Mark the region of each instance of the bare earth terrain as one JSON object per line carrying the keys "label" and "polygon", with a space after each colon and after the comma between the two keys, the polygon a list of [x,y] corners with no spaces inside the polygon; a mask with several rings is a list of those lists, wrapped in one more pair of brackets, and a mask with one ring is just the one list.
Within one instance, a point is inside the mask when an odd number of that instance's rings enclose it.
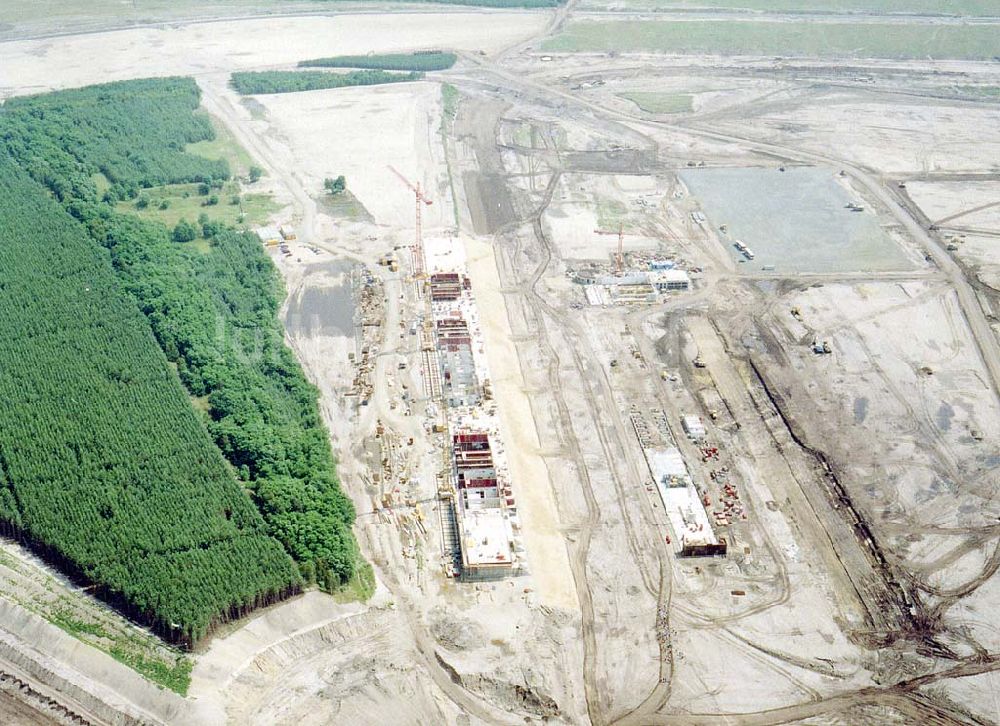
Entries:
{"label": "bare earth terrain", "polygon": [[[559,52],[545,49],[575,15],[573,3],[547,11],[437,10],[189,23],[0,43],[0,97],[148,75],[194,75],[205,107],[267,173],[263,183],[281,208],[270,220],[297,230],[286,252],[271,250],[289,292],[284,311],[287,340],[320,393],[343,481],[359,512],[355,531],[379,585],[370,602],[347,602],[314,591],[256,614],[194,653],[191,689],[186,698],[158,688],[85,639],[52,625],[54,605],[105,623],[118,638],[147,636],[8,542],[0,555],[0,722],[220,724],[720,724],[998,724],[1000,513],[1000,108],[1000,69],[991,61],[786,58],[650,52]],[[451,466],[427,363],[424,282],[413,273],[414,195],[389,167],[420,186],[434,203],[422,208],[424,238],[463,261],[474,297],[498,430],[516,501],[520,571],[502,579],[475,583],[456,578],[448,499],[439,495]],[[233,70],[286,68],[314,56],[433,48],[456,49],[459,64],[413,83],[240,98],[227,84]],[[591,22],[609,14],[644,21],[631,3],[589,3]],[[345,174],[352,203],[330,199],[322,180]],[[667,269],[685,271],[688,289],[656,290]],[[662,457],[672,457],[671,485],[660,479]],[[930,15],[891,22],[945,23]],[[142,641],[160,659],[176,655]],[[35,690],[6,687],[8,676]]]}

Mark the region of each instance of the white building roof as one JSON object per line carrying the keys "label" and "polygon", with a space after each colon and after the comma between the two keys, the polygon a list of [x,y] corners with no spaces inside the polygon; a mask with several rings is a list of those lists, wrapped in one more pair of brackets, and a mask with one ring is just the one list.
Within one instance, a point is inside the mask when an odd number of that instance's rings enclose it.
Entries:
{"label": "white building roof", "polygon": [[423,241],[425,271],[429,274],[441,272],[463,272],[466,264],[464,245],[458,238],[450,237],[425,237]]}
{"label": "white building roof", "polygon": [[462,543],[463,562],[468,566],[512,564],[514,556],[511,544],[513,539],[510,521],[503,510],[496,508],[485,508],[473,510],[465,510],[461,515],[460,520],[463,532]]}
{"label": "white building roof", "polygon": [[672,481],[676,485],[681,482],[688,484],[692,482],[680,451],[675,447],[664,448],[646,449],[645,453],[652,475],[657,484],[665,484],[669,486]]}
{"label": "white building roof", "polygon": [[683,426],[687,434],[696,438],[705,436],[707,432],[703,423],[699,417],[695,415],[685,415],[682,420]]}
{"label": "white building roof", "polygon": [[585,295],[587,300],[590,305],[597,306],[610,305],[612,301],[611,297],[606,287],[602,285],[592,285],[585,288]]}
{"label": "white building roof", "polygon": [[265,241],[273,239],[277,239],[281,236],[278,229],[272,226],[268,226],[264,227],[261,227],[255,230],[256,234],[260,237],[262,241]]}
{"label": "white building roof", "polygon": [[717,544],[718,540],[712,528],[708,514],[694,486],[668,488],[660,485],[658,489],[664,507],[673,530],[681,544]]}

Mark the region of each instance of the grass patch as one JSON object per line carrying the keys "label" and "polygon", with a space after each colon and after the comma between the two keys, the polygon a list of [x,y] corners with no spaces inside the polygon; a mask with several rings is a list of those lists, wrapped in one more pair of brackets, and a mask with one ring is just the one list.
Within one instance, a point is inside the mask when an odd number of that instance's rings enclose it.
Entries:
{"label": "grass patch", "polygon": [[331,594],[338,603],[361,602],[367,602],[375,592],[376,583],[373,569],[370,563],[362,562],[358,567],[353,578],[346,584]]}
{"label": "grass patch", "polygon": [[975,86],[964,85],[956,87],[956,91],[964,95],[974,96],[985,99],[996,100],[1000,100],[1000,87],[996,86]]}
{"label": "grass patch", "polygon": [[362,69],[374,69],[392,71],[436,71],[451,68],[458,58],[454,53],[435,51],[425,52],[358,55],[346,55],[306,60],[298,63],[299,67],[355,68]]}
{"label": "grass patch", "polygon": [[185,148],[186,152],[212,160],[225,160],[229,165],[231,171],[235,176],[245,177],[248,173],[253,161],[248,153],[237,141],[226,127],[212,118],[211,122],[215,133],[215,139],[188,144]]}
{"label": "grass patch", "polygon": [[97,172],[91,176],[91,180],[97,190],[98,194],[103,195],[112,186],[110,182],[103,173]]}
{"label": "grass patch", "polygon": [[[198,194],[198,184],[173,184],[143,190],[140,196],[149,199],[146,208],[138,208],[138,200],[128,200],[117,203],[116,211],[123,213],[133,213],[143,218],[158,221],[172,228],[182,219],[194,223],[203,212],[210,220],[232,226],[249,227],[264,223],[269,216],[281,208],[269,194],[241,194],[239,183],[231,181],[225,183],[221,189],[213,189],[208,197]],[[211,195],[216,195],[219,201],[215,205],[203,206]],[[240,203],[232,204],[233,199],[239,197]]]}
{"label": "grass patch", "polygon": [[60,609],[47,615],[47,618],[50,622],[77,638],[86,641],[86,639],[81,636],[90,635],[100,638],[109,638],[108,634],[102,626],[93,622],[76,618],[73,615],[68,609]]}
{"label": "grass patch", "polygon": [[545,42],[542,47],[550,51],[654,52],[704,54],[842,57],[912,59],[917,58],[986,60],[1000,55],[1000,26],[988,24],[976,25],[945,25],[869,23],[737,21],[606,21],[578,20],[570,22],[563,33]]}
{"label": "grass patch", "polygon": [[534,144],[534,127],[529,123],[518,123],[514,128],[512,134],[512,140],[517,145],[526,148],[533,148]]}
{"label": "grass patch", "polygon": [[628,210],[626,206],[617,200],[607,199],[600,199],[597,203],[597,210],[596,210],[598,225],[601,230],[612,231],[617,231],[619,225],[624,223],[627,227]]}
{"label": "grass patch", "polygon": [[364,206],[349,190],[345,191],[337,195],[324,194],[317,201],[318,206],[321,211],[336,219],[343,219],[351,221],[360,221],[373,222],[374,218]]}
{"label": "grass patch", "polygon": [[583,7],[624,6],[630,8],[651,8],[659,10],[694,10],[701,9],[791,13],[856,13],[990,17],[1000,15],[1000,11],[995,0],[585,0]]}
{"label": "grass patch", "polygon": [[456,87],[450,84],[446,83],[442,85],[442,95],[443,113],[449,119],[453,119],[456,117],[460,100],[460,93]]}
{"label": "grass patch", "polygon": [[108,653],[118,661],[131,668],[148,679],[165,687],[181,695],[185,695],[190,685],[191,673],[193,666],[191,659],[178,655],[174,663],[170,665],[158,660],[149,660],[136,651],[121,647],[114,647]]}
{"label": "grass patch", "polygon": [[[16,598],[10,598],[29,611],[34,612],[76,639],[109,655],[154,683],[185,696],[189,688],[193,661],[175,649],[167,647],[157,639],[105,615],[95,618],[89,608],[93,606],[86,602],[84,609],[63,596],[52,603],[24,602]],[[15,563],[3,562],[5,567]]]}
{"label": "grass patch", "polygon": [[152,681],[182,695],[186,695],[190,682],[190,676],[193,665],[191,660],[178,653],[174,655],[172,663],[165,662],[162,658],[148,657],[149,647],[137,639],[110,635],[101,624],[92,621],[76,618],[69,609],[61,609],[44,615],[50,622],[76,638],[107,653],[120,662]]}
{"label": "grass patch", "polygon": [[675,93],[645,92],[630,92],[619,94],[619,96],[634,103],[643,111],[656,114],[668,114],[689,112],[693,110],[693,96],[689,94]]}

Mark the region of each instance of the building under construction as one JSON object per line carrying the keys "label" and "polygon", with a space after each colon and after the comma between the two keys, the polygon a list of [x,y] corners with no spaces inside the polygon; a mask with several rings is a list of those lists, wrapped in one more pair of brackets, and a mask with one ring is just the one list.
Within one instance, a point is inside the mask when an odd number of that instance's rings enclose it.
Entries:
{"label": "building under construction", "polygon": [[[644,417],[637,411],[632,411],[630,418],[648,466],[651,477],[675,538],[676,553],[681,556],[718,556],[727,554],[727,538],[718,536],[709,511],[710,499],[708,494],[700,491],[679,448],[665,416],[661,410],[657,415],[655,428],[651,428]],[[717,516],[714,523],[722,525],[722,520]]]}
{"label": "building under construction", "polygon": [[488,434],[482,432],[454,433],[451,438],[454,461],[455,484],[457,492],[463,579],[481,580],[505,576],[510,573],[516,558],[512,526],[507,509],[513,507],[514,502],[510,487],[499,479]]}
{"label": "building under construction", "polygon": [[434,384],[427,387],[439,401],[447,421],[448,473],[449,482],[445,489],[457,532],[459,570],[455,574],[466,580],[488,580],[508,576],[520,568],[516,508],[503,454],[495,408],[490,405],[489,371],[475,303],[470,282],[464,271],[464,258],[459,247],[450,240],[427,240],[424,251],[424,268],[428,272],[426,293],[429,303],[433,348],[424,358],[425,377]]}

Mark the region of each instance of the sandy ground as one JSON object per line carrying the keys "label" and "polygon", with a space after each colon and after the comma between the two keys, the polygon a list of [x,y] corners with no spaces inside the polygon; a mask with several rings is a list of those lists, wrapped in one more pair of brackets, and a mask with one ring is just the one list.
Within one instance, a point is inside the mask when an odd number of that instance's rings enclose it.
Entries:
{"label": "sandy ground", "polygon": [[609,261],[616,253],[618,243],[617,234],[599,235],[596,230],[617,233],[619,224],[624,227],[623,248],[626,252],[658,249],[658,240],[650,236],[645,229],[667,198],[664,191],[653,176],[622,176],[567,174],[561,177],[559,186],[544,217],[546,226],[562,257],[568,259]]}
{"label": "sandy ground", "polygon": [[304,59],[333,55],[447,47],[472,51],[500,49],[542,28],[547,15],[523,13],[451,12],[447,13],[373,14],[229,21],[158,28],[114,31],[80,36],[0,43],[0,95],[16,95],[145,76],[190,75],[292,64]]}
{"label": "sandy ground", "polygon": [[311,193],[321,195],[323,178],[344,174],[351,191],[381,225],[412,228],[414,211],[413,195],[388,167],[392,165],[413,183],[420,183],[434,203],[422,211],[426,229],[452,224],[453,211],[447,193],[447,176],[441,173],[443,166],[436,126],[440,114],[441,92],[439,83],[421,82],[369,88],[351,88],[256,97],[267,110],[265,133],[291,149],[289,162]]}
{"label": "sandy ground", "polygon": [[980,227],[986,229],[1000,230],[1000,182],[993,180],[977,181],[976,180],[945,182],[913,181],[907,184],[907,193],[933,223],[940,225]]}
{"label": "sandy ground", "polygon": [[60,722],[43,713],[35,710],[16,698],[0,690],[0,721],[8,726],[55,726]]}
{"label": "sandy ground", "polygon": [[251,619],[230,636],[213,641],[207,653],[199,657],[193,673],[189,696],[199,701],[205,715],[218,724],[226,721],[226,703],[231,697],[229,685],[239,679],[248,668],[252,668],[255,660],[263,651],[297,639],[308,633],[356,614],[363,609],[359,604],[339,605],[330,596],[317,592],[309,592],[292,602],[272,609],[257,617]]}
{"label": "sandy ground", "polygon": [[958,704],[978,704],[973,707],[974,713],[986,723],[1000,723],[1000,677],[995,673],[986,673],[982,675],[951,679],[929,689],[932,692],[945,694],[949,699]]}
{"label": "sandy ground", "polygon": [[579,608],[570,570],[548,472],[539,451],[540,445],[523,378],[511,338],[511,333],[491,245],[466,238],[467,263],[486,344],[493,385],[498,399],[502,434],[509,453],[515,493],[520,503],[519,514],[524,523],[524,536],[529,558],[529,567],[538,586],[540,601],[547,605],[575,612]]}
{"label": "sandy ground", "polygon": [[765,107],[759,116],[743,119],[736,124],[743,133],[749,131],[762,138],[777,139],[791,133],[802,148],[823,151],[836,148],[843,157],[888,174],[900,175],[939,172],[975,171],[983,168],[983,159],[1000,157],[1000,109],[988,106],[970,106],[962,108],[926,100],[909,102],[901,98],[892,103],[874,103],[847,93],[832,93],[806,104],[787,109]]}

